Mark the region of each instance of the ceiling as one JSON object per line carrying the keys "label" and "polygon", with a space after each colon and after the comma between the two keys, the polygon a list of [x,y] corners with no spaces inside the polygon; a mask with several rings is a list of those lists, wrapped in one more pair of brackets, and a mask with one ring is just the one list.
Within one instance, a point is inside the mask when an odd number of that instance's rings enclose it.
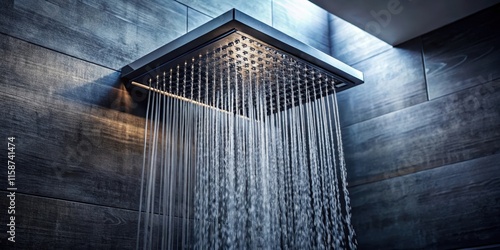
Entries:
{"label": "ceiling", "polygon": [[391,45],[396,45],[463,18],[500,2],[500,0],[395,0],[309,0],[333,14],[349,22]]}

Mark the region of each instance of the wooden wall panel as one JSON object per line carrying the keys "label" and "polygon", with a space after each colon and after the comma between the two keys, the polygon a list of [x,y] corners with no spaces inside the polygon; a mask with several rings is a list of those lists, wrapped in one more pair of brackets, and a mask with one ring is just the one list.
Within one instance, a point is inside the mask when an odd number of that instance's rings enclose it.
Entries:
{"label": "wooden wall panel", "polygon": [[[269,24],[290,30],[286,23],[295,20],[284,14],[288,1],[275,2],[275,13],[271,0],[226,2],[189,0],[167,1],[83,0],[61,1],[6,0],[0,7],[0,97],[4,106],[0,111],[0,138],[12,135],[17,137],[19,204],[19,249],[59,247],[65,249],[134,248],[139,189],[144,117],[132,94],[124,90],[118,79],[119,72],[96,65],[117,69],[177,37],[207,20],[235,7]],[[496,7],[458,25],[446,27],[423,37],[430,102],[425,102],[424,71],[419,57],[421,48],[417,40],[396,48],[390,46],[333,16],[329,16],[331,55],[366,72],[367,84],[339,94],[355,226],[361,248],[452,248],[499,244],[498,211],[498,167],[500,147],[500,102],[498,72],[494,65],[498,64],[498,31]],[[324,51],[326,42],[319,31],[324,29],[324,21],[316,20],[312,27],[294,22],[293,36]],[[6,199],[0,199],[0,208],[5,211]],[[460,64],[454,60],[465,56],[467,60]],[[179,215],[183,208],[179,205],[174,212]],[[0,179],[5,179],[6,171],[0,171]],[[5,223],[6,217],[0,215],[0,223]],[[6,242],[2,236],[0,246]]]}
{"label": "wooden wall panel", "polygon": [[[130,249],[134,249],[135,244],[138,213],[134,211],[92,205],[75,202],[25,195],[16,193],[16,240],[15,244],[8,242],[5,237],[0,237],[0,245],[7,246],[11,249]],[[0,199],[1,208],[7,207],[7,199]],[[1,220],[2,224],[8,224],[6,217],[2,215]],[[6,192],[1,191],[2,198],[6,196]]]}
{"label": "wooden wall panel", "polygon": [[25,91],[30,91],[46,95],[53,95],[66,98],[70,101],[92,104],[99,104],[108,105],[102,107],[109,107],[119,94],[118,90],[120,90],[119,72],[94,65],[51,50],[47,49],[4,35],[0,35],[0,52],[3,56],[0,60],[0,70],[3,76],[0,80],[4,89],[4,93],[10,93],[22,98]]}
{"label": "wooden wall panel", "polygon": [[[331,54],[363,71],[367,80],[365,84],[339,94],[339,102],[352,205],[353,209],[353,222],[361,249],[452,249],[470,247],[498,248],[500,231],[498,214],[500,210],[499,194],[500,186],[498,167],[500,148],[500,87],[498,39],[498,12],[500,5],[415,39],[422,42],[422,48],[402,46],[389,48],[353,32],[343,32],[341,20],[331,17]],[[387,75],[407,83],[387,84]],[[417,88],[411,83],[411,79],[419,79]],[[425,100],[425,86],[430,101]],[[424,63],[417,63],[419,55]]]}
{"label": "wooden wall panel", "polygon": [[363,30],[329,13],[330,43],[330,54],[334,57],[347,64],[352,65],[366,59],[392,48],[392,46],[367,33]]}
{"label": "wooden wall panel", "polygon": [[118,69],[158,47],[165,44],[186,32],[187,8],[179,3],[172,1],[152,1],[148,2],[119,0],[107,1],[79,0],[75,1],[58,1],[8,0],[0,6],[0,32],[88,61],[114,69]]}
{"label": "wooden wall panel", "polygon": [[423,36],[423,43],[429,93],[430,98],[432,99],[491,81],[493,81],[500,78],[500,49],[498,45],[500,41],[500,5],[497,5],[478,14],[452,24],[443,29],[431,33]]}
{"label": "wooden wall panel", "polygon": [[[0,112],[1,137],[16,136],[19,156],[18,161],[21,166],[29,166],[18,169],[19,180],[18,184],[25,193],[42,196],[129,209],[138,209],[144,137],[144,117],[126,113],[134,111],[134,102],[127,91],[113,87],[119,83],[116,72],[0,34],[0,50],[5,56],[0,62],[0,73],[5,77],[0,80],[0,95],[7,105]],[[182,205],[176,202],[174,213],[180,216],[183,211]],[[0,178],[6,178],[6,172],[0,172]]]}
{"label": "wooden wall panel", "polygon": [[308,1],[300,0],[274,0],[272,9],[273,13],[272,26],[288,35],[323,52],[329,54],[330,50],[329,31],[328,12]]}
{"label": "wooden wall panel", "polygon": [[185,0],[176,0],[188,6],[188,29],[191,30],[191,26],[196,27],[210,18],[216,17],[230,9],[235,8],[271,26],[300,41],[328,54],[330,50],[328,15],[326,11],[307,1],[301,0],[278,0],[274,1],[268,0],[250,1],[227,1],[213,0],[209,1]]}
{"label": "wooden wall panel", "polygon": [[[137,211],[88,204],[34,196],[16,193],[16,243],[9,242],[4,236],[0,237],[0,246],[4,249],[135,249],[136,244],[138,215]],[[175,231],[181,232],[183,220],[174,216],[173,220]],[[7,199],[0,199],[0,208],[8,207]],[[0,216],[0,222],[4,225],[9,223],[6,216]],[[173,238],[179,241],[182,235],[177,233]],[[6,192],[0,191],[1,197],[6,197]],[[192,242],[192,233],[186,237]]]}
{"label": "wooden wall panel", "polygon": [[188,7],[188,22],[187,27],[188,25],[188,31],[190,31],[194,29],[211,20],[212,18],[194,9]]}
{"label": "wooden wall panel", "polygon": [[381,180],[401,175],[411,174],[418,171],[498,153],[500,148],[500,86],[497,82],[491,82],[431,101],[346,127],[343,131],[344,144],[346,153],[346,160],[349,167],[349,173],[348,177],[352,186]]}
{"label": "wooden wall panel", "polygon": [[[144,118],[111,109],[116,105],[111,101],[127,93],[112,86],[118,83],[118,76],[116,72],[0,34],[0,50],[4,56],[0,61],[0,95],[5,105],[0,111],[1,137],[16,136],[17,153],[19,157],[15,159],[20,163],[18,186],[26,193],[49,197],[127,208],[138,208],[139,180],[141,166]],[[2,170],[0,177],[6,179],[6,174]]]}
{"label": "wooden wall panel", "polygon": [[175,0],[178,2],[207,15],[214,18],[230,10],[230,9],[235,8],[251,16],[256,19],[269,25],[272,25],[272,7],[271,9],[272,0],[257,0],[253,1],[239,0],[232,1],[214,0]]}
{"label": "wooden wall panel", "polygon": [[451,165],[444,166],[412,174],[354,187],[350,189],[353,212],[353,223],[357,233],[360,249],[452,249],[493,245],[500,243],[498,236],[500,235],[500,166],[500,153]]}
{"label": "wooden wall panel", "polygon": [[346,126],[367,120],[427,101],[427,96],[421,54],[421,45],[419,39],[414,39],[398,47],[369,58],[353,65],[353,67],[363,72],[365,79],[365,83],[345,91],[339,93],[338,97],[340,117],[342,126]]}
{"label": "wooden wall panel", "polygon": [[[20,167],[16,170],[18,177],[17,184],[22,192],[36,195],[125,208],[137,209],[139,196],[140,170],[142,166],[142,128],[134,125],[134,117],[127,117],[119,113],[115,114],[115,119],[97,115],[98,112],[111,112],[104,110],[99,110],[64,102],[60,98],[32,93],[25,93],[23,98],[2,93],[0,97],[12,106],[2,110],[0,118],[3,138],[10,136],[16,136],[17,163]],[[6,173],[1,172],[0,177],[6,179]]]}

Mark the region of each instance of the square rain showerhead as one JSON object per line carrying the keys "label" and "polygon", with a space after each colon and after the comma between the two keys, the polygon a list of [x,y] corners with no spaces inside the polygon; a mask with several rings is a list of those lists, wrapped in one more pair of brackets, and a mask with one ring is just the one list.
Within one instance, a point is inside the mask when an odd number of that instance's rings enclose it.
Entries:
{"label": "square rain showerhead", "polygon": [[[265,103],[266,113],[275,113],[327,95],[347,89],[363,82],[362,73],[337,60],[270,27],[234,9],[226,13],[138,60],[122,68],[122,78],[128,87],[133,85],[160,90],[165,93],[245,116],[250,112],[252,105],[258,102]],[[228,103],[220,100],[230,95],[235,101]]]}

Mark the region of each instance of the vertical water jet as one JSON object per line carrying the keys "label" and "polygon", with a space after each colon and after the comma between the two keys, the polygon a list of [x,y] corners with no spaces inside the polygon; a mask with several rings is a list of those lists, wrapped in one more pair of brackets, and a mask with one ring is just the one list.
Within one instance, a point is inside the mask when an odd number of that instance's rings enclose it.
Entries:
{"label": "vertical water jet", "polygon": [[147,103],[144,154],[137,249],[178,249],[183,248],[206,249],[356,249],[355,233],[350,222],[351,215],[336,96],[337,92],[362,83],[362,73],[275,30],[237,11],[233,10],[123,69],[123,78],[131,87],[136,86],[150,90]]}

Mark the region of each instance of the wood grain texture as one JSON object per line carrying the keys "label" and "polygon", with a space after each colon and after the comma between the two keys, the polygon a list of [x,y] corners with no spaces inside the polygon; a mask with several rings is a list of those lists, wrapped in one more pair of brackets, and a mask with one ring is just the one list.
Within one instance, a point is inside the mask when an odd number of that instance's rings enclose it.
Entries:
{"label": "wood grain texture", "polygon": [[[1,111],[1,137],[16,136],[16,160],[18,165],[23,166],[16,171],[19,176],[17,184],[26,193],[43,196],[125,208],[137,209],[138,205],[140,186],[140,170],[142,166],[142,128],[133,126],[135,117],[129,117],[117,112],[68,103],[60,98],[32,93],[24,93],[23,98],[1,93],[1,98],[11,105]],[[0,178],[6,178],[6,173],[0,173]],[[110,112],[105,116],[99,115],[99,113]]]}
{"label": "wood grain texture", "polygon": [[180,2],[188,6],[188,29],[192,31],[192,27],[196,27],[207,21],[213,17],[216,17],[228,10],[232,8],[236,8],[252,17],[269,25],[300,41],[328,54],[330,52],[329,45],[329,34],[328,14],[326,11],[307,1],[301,0],[279,0],[277,1],[263,0],[249,2],[239,1],[222,1],[218,0],[208,1],[178,0]]}
{"label": "wood grain texture", "polygon": [[490,82],[431,101],[427,102],[346,127],[343,131],[344,145],[349,172],[348,176],[351,185],[358,185],[416,172],[440,166],[500,153],[500,147],[500,84],[496,82]]}
{"label": "wood grain texture", "polygon": [[134,60],[171,41],[186,32],[187,8],[179,3],[172,1],[148,1],[150,2],[117,0],[101,2],[92,0],[60,1],[8,0],[0,6],[0,32],[79,58],[115,69],[119,69]]}
{"label": "wood grain texture", "polygon": [[188,7],[188,26],[187,24],[188,31],[190,31],[194,29],[211,20],[212,18],[198,11]]}
{"label": "wood grain texture", "polygon": [[482,84],[486,82],[493,81],[500,78],[500,50],[499,46],[500,42],[500,5],[497,5],[493,7],[474,15],[430,33],[422,37],[429,95],[431,99],[437,98],[464,89]]}
{"label": "wood grain texture", "polygon": [[[33,196],[16,193],[16,243],[8,242],[5,236],[0,237],[0,246],[4,249],[136,249],[138,213],[135,211],[99,206],[75,202]],[[181,240],[182,218],[173,217],[175,237],[176,241]],[[7,211],[7,199],[1,198],[0,203],[0,209]],[[4,226],[8,223],[7,216],[1,216],[0,221]],[[2,198],[8,194],[4,191],[0,191]],[[187,237],[192,241],[192,233]]]}
{"label": "wood grain texture", "polygon": [[[117,72],[6,36],[0,34],[0,51],[4,56],[0,62],[0,73],[4,76],[0,81],[0,95],[7,105],[0,111],[0,125],[2,138],[16,135],[20,165],[31,167],[19,169],[18,174],[23,176],[18,183],[26,193],[36,195],[130,209],[138,209],[143,152],[145,118],[131,114],[140,107],[139,99],[133,99],[126,90],[115,88],[119,84]],[[181,216],[186,208],[181,203],[181,194],[177,194],[173,213]],[[1,172],[0,177],[6,178],[6,172]]]}
{"label": "wood grain texture", "polygon": [[329,29],[328,16],[328,12],[308,1],[300,0],[274,0],[273,5],[272,26],[286,34],[327,54],[330,52]]}
{"label": "wood grain texture", "polygon": [[[105,207],[32,196],[16,193],[16,241],[14,245],[4,237],[0,237],[0,245],[7,246],[11,249],[129,249],[134,249],[137,229],[137,222],[138,214],[134,211]],[[2,210],[8,206],[5,198],[0,200]],[[1,217],[2,224],[7,224],[6,216]],[[2,191],[0,193],[4,198],[7,193]]]}
{"label": "wood grain texture", "polygon": [[272,25],[272,13],[271,8],[272,0],[257,0],[253,1],[239,0],[232,1],[216,0],[176,0],[176,1],[202,13],[214,18],[234,8],[238,9],[240,11],[251,16],[256,19],[269,25]]}
{"label": "wood grain texture", "polygon": [[359,249],[453,249],[500,244],[500,199],[500,154],[493,155],[425,171],[350,188],[353,216],[353,224],[358,236]]}
{"label": "wood grain texture", "polygon": [[[0,80],[0,95],[5,104],[0,113],[1,137],[17,136],[17,160],[22,167],[18,169],[20,177],[18,184],[27,193],[44,196],[126,208],[138,208],[138,183],[141,166],[144,119],[139,117],[112,109],[113,104],[112,99],[121,91],[111,87],[118,81],[116,72],[11,38],[0,34],[0,46],[3,57],[0,61],[0,72],[3,76]],[[2,172],[2,178],[7,174]]]}
{"label": "wood grain texture", "polygon": [[353,65],[353,67],[363,72],[365,79],[364,84],[339,93],[338,97],[340,117],[342,126],[346,126],[367,120],[392,112],[412,106],[426,101],[427,97],[421,55],[421,48],[419,39],[415,39],[402,45]]}
{"label": "wood grain texture", "polygon": [[[136,116],[140,96],[123,90],[118,80],[118,72],[94,65],[100,64],[117,69],[182,34],[197,17],[189,18],[189,7],[172,1],[98,1],[92,0],[58,1],[6,0],[0,7],[0,32],[31,42],[27,43],[0,34],[0,97],[4,106],[0,111],[0,139],[14,134],[18,139],[17,148],[19,200],[19,249],[39,248],[122,249],[134,248],[138,204],[144,116]],[[446,32],[447,28],[423,38],[428,73],[429,88],[438,98],[422,104],[422,65],[417,62],[416,49],[404,46],[393,49],[361,32],[351,30],[339,19],[331,19],[332,56],[365,69],[371,80],[363,93],[341,96],[342,113],[344,138],[355,224],[361,248],[454,248],[497,244],[499,204],[498,167],[500,148],[500,87],[492,66],[497,64],[495,41],[486,32],[498,37],[488,20],[482,17],[485,23],[476,23],[478,30]],[[270,0],[265,0],[265,8],[247,0],[231,3],[268,18],[272,17]],[[457,51],[461,51],[473,60],[439,71],[431,62],[450,64]],[[181,0],[200,5],[197,11],[212,9],[221,13],[227,10],[220,1],[208,2]],[[478,83],[457,87],[447,85],[465,77],[480,79]],[[6,199],[0,199],[0,210],[5,211]],[[0,171],[0,179],[5,180],[6,171]],[[6,216],[0,216],[0,223],[6,224]],[[181,214],[182,206],[176,207],[175,213]],[[0,237],[0,245],[4,245],[5,238]],[[448,82],[443,89],[437,85]],[[71,56],[90,61],[86,63]]]}
{"label": "wood grain texture", "polygon": [[347,64],[352,65],[366,59],[392,48],[392,46],[382,41],[359,28],[331,14],[328,15],[329,20],[330,36],[330,55]]}

